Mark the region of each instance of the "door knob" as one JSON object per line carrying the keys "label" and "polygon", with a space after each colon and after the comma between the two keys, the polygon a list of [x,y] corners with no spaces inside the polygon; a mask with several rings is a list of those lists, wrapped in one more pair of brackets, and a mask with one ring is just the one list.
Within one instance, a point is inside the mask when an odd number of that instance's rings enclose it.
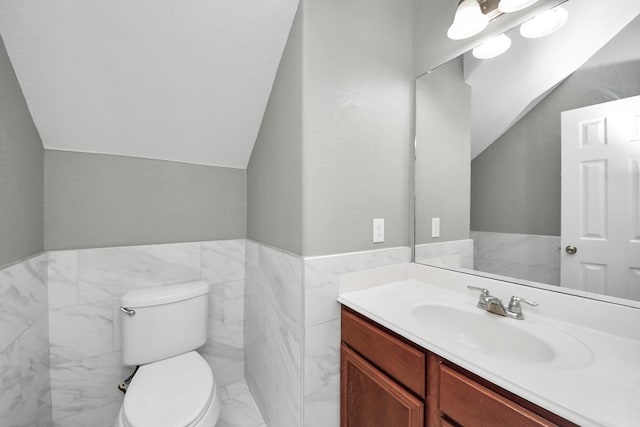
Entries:
{"label": "door knob", "polygon": [[565,249],[568,254],[572,255],[576,253],[577,253],[577,248],[574,246],[568,245]]}

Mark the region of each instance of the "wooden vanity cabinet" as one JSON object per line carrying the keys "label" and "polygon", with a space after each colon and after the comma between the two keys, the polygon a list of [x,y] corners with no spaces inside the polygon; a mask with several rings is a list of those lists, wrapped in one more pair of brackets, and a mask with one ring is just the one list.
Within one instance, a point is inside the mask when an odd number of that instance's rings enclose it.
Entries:
{"label": "wooden vanity cabinet", "polygon": [[576,425],[513,394],[427,351],[368,319],[343,306],[342,310],[341,377],[341,427],[515,427],[577,427]]}

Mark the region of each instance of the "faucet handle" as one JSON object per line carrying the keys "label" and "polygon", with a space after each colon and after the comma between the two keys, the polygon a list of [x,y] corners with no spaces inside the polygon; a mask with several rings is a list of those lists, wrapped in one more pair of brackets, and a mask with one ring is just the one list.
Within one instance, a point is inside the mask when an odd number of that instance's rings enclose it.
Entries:
{"label": "faucet handle", "polygon": [[468,285],[467,284],[467,288],[470,290],[476,290],[481,292],[477,303],[477,307],[478,307],[485,310],[487,309],[487,300],[490,296],[489,290],[485,288]]}
{"label": "faucet handle", "polygon": [[535,307],[539,305],[537,302],[515,296],[512,296],[508,305],[507,312],[510,317],[520,320],[525,319],[522,313],[522,309],[520,303],[522,302]]}

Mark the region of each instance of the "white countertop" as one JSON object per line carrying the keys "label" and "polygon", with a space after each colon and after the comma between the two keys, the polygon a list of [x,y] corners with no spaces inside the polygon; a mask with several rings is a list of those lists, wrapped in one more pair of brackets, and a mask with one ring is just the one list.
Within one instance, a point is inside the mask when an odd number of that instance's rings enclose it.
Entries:
{"label": "white countertop", "polygon": [[[526,289],[513,285],[479,281],[466,276],[461,279],[473,285],[499,289],[504,295],[496,295],[504,299],[507,292],[517,293],[521,296],[541,301],[540,306],[534,309],[524,305],[525,320],[514,320],[484,312],[476,307],[477,295],[458,283],[442,284],[443,273],[437,271],[430,276],[429,266],[418,274],[407,274],[405,268],[400,275],[388,274],[388,268],[379,272],[372,271],[359,276],[354,272],[347,282],[359,282],[358,288],[371,277],[373,287],[347,292],[341,292],[338,301],[428,350],[532,402],[582,426],[630,427],[640,426],[640,341],[637,337],[638,323],[621,328],[627,332],[617,334],[612,325],[616,324],[608,317],[617,316],[620,321],[634,321],[640,311],[626,307],[618,308],[609,304],[596,312],[597,302],[547,291]],[[541,337],[557,344],[560,351],[551,361],[524,362],[485,353],[442,331],[447,329],[433,321],[427,325],[414,316],[413,309],[422,305],[452,307],[475,316],[491,316],[482,322],[509,322],[503,326]],[[557,310],[564,305],[573,307],[565,311],[576,312],[575,322],[562,317],[570,316]],[[381,285],[381,280],[395,278],[399,280]],[[604,314],[607,318],[600,321],[597,317]],[[441,282],[434,284],[435,278]]]}

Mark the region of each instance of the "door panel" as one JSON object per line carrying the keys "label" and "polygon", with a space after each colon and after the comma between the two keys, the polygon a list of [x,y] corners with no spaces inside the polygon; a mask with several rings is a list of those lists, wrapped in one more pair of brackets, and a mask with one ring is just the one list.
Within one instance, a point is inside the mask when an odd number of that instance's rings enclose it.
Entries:
{"label": "door panel", "polygon": [[[619,100],[568,111],[562,113],[562,229],[561,282],[563,286],[624,298],[640,299],[639,285],[633,273],[640,269],[640,96]],[[578,249],[574,255],[564,249],[572,245]]]}

